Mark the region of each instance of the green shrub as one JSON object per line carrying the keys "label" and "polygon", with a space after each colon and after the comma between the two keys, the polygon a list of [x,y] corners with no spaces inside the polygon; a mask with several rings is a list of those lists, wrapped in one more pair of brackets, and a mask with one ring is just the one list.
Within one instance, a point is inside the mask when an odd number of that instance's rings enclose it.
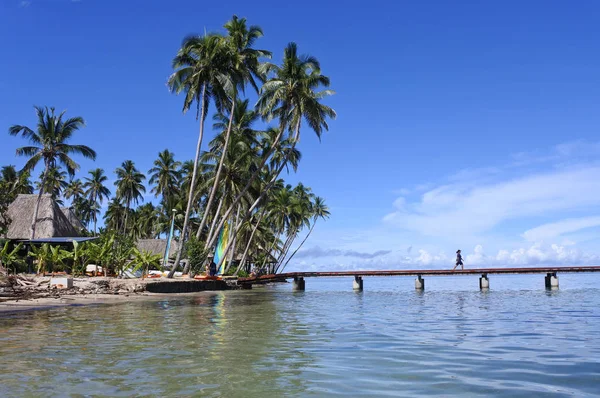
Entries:
{"label": "green shrub", "polygon": [[193,234],[186,244],[186,251],[187,257],[190,263],[190,272],[195,274],[203,271],[208,252],[204,247],[204,243],[198,239],[197,240]]}

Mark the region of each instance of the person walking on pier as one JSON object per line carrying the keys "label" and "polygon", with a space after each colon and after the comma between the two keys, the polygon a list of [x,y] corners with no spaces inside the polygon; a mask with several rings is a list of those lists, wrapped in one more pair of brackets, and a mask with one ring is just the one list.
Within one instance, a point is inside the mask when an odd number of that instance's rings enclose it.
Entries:
{"label": "person walking on pier", "polygon": [[454,268],[453,267],[453,272],[459,265],[461,266],[461,270],[464,270],[463,261],[461,253],[461,252],[460,248],[456,253],[457,255],[456,260],[456,264]]}

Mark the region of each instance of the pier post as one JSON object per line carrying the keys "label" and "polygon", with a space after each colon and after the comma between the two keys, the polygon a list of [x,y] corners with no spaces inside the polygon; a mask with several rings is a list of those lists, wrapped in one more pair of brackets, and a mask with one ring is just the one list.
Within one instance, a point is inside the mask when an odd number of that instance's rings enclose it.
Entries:
{"label": "pier post", "polygon": [[546,277],[545,278],[545,284],[546,288],[550,289],[559,287],[559,283],[558,278],[555,271],[551,273],[547,273]]}
{"label": "pier post", "polygon": [[488,289],[489,289],[489,280],[487,274],[482,274],[482,275],[479,279],[479,286],[481,290]]}
{"label": "pier post", "polygon": [[361,276],[355,276],[354,278],[353,285],[353,289],[356,291],[362,291],[363,289],[363,280]]}
{"label": "pier post", "polygon": [[421,274],[420,276],[419,274],[417,279],[415,279],[415,289],[418,290],[424,290],[425,286],[425,282],[423,278],[422,280]]}
{"label": "pier post", "polygon": [[292,284],[292,287],[293,291],[304,291],[305,289],[305,281],[303,277],[294,277]]}

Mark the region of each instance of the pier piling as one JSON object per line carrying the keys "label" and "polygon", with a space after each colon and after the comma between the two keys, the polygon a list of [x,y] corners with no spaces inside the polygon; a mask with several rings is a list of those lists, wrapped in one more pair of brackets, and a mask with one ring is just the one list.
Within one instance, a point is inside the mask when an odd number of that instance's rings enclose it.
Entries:
{"label": "pier piling", "polygon": [[488,289],[489,289],[489,280],[487,274],[482,274],[482,275],[479,279],[479,286],[481,290]]}
{"label": "pier piling", "polygon": [[303,277],[296,277],[293,279],[292,286],[293,291],[304,291],[305,289],[305,281]]}
{"label": "pier piling", "polygon": [[418,290],[424,290],[425,286],[425,282],[421,275],[418,275],[417,279],[415,279],[415,289]]}
{"label": "pier piling", "polygon": [[354,278],[353,285],[353,289],[356,291],[362,291],[363,289],[363,280],[361,276],[355,276]]}
{"label": "pier piling", "polygon": [[555,289],[559,287],[559,283],[558,278],[556,272],[551,272],[553,273],[547,273],[546,277],[545,278],[545,284],[546,288],[550,289],[554,288]]}

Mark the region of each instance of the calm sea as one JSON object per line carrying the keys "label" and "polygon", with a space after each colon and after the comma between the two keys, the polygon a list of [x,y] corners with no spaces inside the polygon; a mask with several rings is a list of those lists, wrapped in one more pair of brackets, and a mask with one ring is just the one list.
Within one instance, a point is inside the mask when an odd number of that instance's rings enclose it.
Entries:
{"label": "calm sea", "polygon": [[169,396],[273,397],[290,396],[413,396],[424,395],[453,396],[600,396],[600,276],[582,275],[560,275],[560,290],[545,291],[543,275],[509,276],[490,276],[491,290],[481,293],[476,276],[426,278],[426,291],[416,292],[412,278],[365,278],[363,293],[352,292],[352,279],[307,279],[305,292],[293,293],[289,284],[244,291],[209,293],[121,304],[63,308],[0,315],[0,397]]}

